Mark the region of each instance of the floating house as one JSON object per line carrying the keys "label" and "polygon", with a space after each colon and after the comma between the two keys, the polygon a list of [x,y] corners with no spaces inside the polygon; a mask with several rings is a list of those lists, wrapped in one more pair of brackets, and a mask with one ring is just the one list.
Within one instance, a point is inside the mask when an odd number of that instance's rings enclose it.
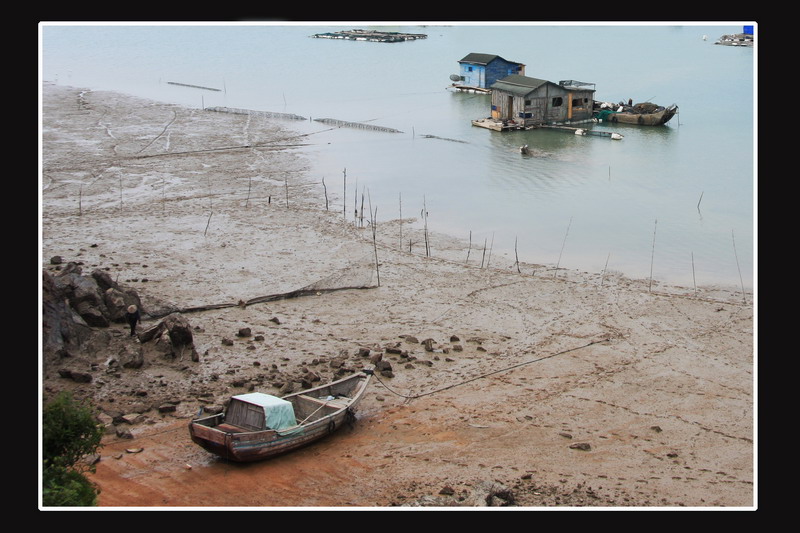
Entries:
{"label": "floating house", "polygon": [[450,77],[454,82],[453,87],[460,89],[482,90],[486,92],[499,79],[512,75],[524,75],[525,69],[525,64],[505,60],[497,54],[470,53],[459,61],[460,69],[459,74]]}
{"label": "floating house", "polygon": [[491,117],[485,120],[473,121],[474,125],[500,130],[511,129],[527,129],[547,125],[561,125],[588,122],[592,121],[595,84],[569,80],[561,81],[557,83],[521,75],[509,75],[491,84]]}

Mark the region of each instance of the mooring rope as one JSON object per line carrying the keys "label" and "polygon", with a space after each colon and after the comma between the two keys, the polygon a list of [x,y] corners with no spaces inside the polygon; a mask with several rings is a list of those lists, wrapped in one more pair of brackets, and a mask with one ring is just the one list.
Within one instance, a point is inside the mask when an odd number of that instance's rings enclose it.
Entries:
{"label": "mooring rope", "polygon": [[600,343],[607,342],[608,338],[591,342],[582,346],[572,348],[559,352],[528,361],[523,362],[507,367],[483,374],[474,377],[464,381],[445,386],[441,388],[411,396],[402,394],[392,389],[385,383],[381,380],[376,372],[374,376],[388,391],[407,400],[416,399],[450,389],[496,374],[516,368],[549,359],[561,355],[585,348]]}

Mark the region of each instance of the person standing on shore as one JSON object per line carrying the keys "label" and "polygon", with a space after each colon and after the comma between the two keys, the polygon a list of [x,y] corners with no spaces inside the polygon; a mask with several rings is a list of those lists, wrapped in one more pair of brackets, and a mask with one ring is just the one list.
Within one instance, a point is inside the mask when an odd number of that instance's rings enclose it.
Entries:
{"label": "person standing on shore", "polygon": [[140,322],[141,318],[139,311],[136,305],[130,305],[127,309],[126,317],[127,321],[130,326],[131,330],[130,336],[134,336],[135,334],[137,323]]}

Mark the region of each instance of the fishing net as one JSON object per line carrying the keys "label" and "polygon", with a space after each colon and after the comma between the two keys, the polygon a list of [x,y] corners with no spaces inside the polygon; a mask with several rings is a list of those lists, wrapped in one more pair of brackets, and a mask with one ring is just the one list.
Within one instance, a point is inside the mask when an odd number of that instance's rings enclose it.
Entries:
{"label": "fishing net", "polygon": [[194,312],[238,306],[246,306],[259,303],[313,295],[342,290],[376,288],[378,284],[378,273],[373,258],[369,256],[365,257],[338,271],[308,285],[292,291],[256,297],[235,303],[230,303],[206,305],[181,309],[182,313]]}

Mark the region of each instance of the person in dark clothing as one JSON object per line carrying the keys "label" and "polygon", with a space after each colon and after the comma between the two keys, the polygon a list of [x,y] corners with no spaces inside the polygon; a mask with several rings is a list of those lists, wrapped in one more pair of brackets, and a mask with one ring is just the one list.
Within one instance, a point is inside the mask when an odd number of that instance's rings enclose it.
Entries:
{"label": "person in dark clothing", "polygon": [[139,311],[136,305],[130,305],[127,309],[126,317],[127,321],[130,326],[131,330],[130,336],[134,336],[135,334],[137,323],[140,322],[141,318]]}

